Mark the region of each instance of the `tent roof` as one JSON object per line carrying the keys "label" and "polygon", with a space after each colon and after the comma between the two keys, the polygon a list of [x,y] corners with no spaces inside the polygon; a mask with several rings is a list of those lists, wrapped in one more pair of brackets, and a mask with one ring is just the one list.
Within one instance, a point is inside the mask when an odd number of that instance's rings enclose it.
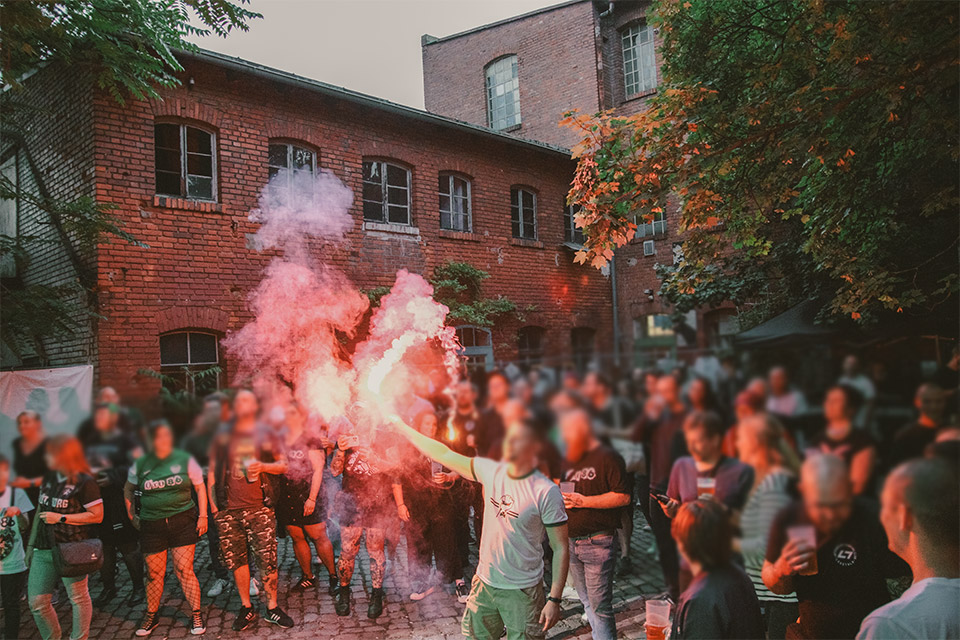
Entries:
{"label": "tent roof", "polygon": [[735,343],[738,347],[753,348],[780,348],[798,346],[816,341],[818,342],[838,336],[842,332],[838,327],[816,323],[815,319],[822,306],[822,301],[808,300],[798,304],[773,318],[735,336]]}

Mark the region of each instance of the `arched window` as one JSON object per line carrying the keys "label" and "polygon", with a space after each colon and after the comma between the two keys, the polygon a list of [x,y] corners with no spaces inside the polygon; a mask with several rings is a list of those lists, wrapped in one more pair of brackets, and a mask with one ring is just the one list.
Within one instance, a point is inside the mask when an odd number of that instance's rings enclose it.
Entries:
{"label": "arched window", "polygon": [[295,175],[303,174],[312,176],[316,174],[317,166],[317,153],[312,149],[298,143],[275,140],[270,142],[268,155],[269,179],[273,180],[275,176],[281,174],[287,176],[291,182]]}
{"label": "arched window", "polygon": [[160,335],[160,372],[163,377],[164,386],[172,390],[186,390],[197,395],[202,395],[217,390],[220,385],[220,373],[219,342],[217,334],[201,330],[183,330]]}
{"label": "arched window", "polygon": [[537,326],[527,326],[521,328],[518,332],[518,358],[520,363],[529,366],[542,363],[544,356],[544,348],[545,328]]}
{"label": "arched window", "polygon": [[461,346],[460,355],[465,358],[467,370],[471,373],[479,371],[489,371],[493,369],[494,363],[494,357],[492,343],[491,331],[487,328],[470,325],[462,325],[455,328],[458,340]]}
{"label": "arched window", "polygon": [[161,195],[200,200],[216,201],[217,196],[216,163],[216,135],[212,132],[189,124],[160,122],[155,124],[155,164],[156,194]]}
{"label": "arched window", "polygon": [[398,164],[384,160],[365,160],[363,162],[363,205],[364,219],[372,222],[411,225],[411,173],[408,169]]}
{"label": "arched window", "polygon": [[536,215],[537,196],[532,190],[521,187],[512,187],[511,192],[511,212],[512,234],[514,238],[533,240],[537,240]]}
{"label": "arched window", "polygon": [[439,197],[440,227],[444,229],[462,232],[468,232],[472,231],[471,206],[471,184],[469,180],[462,176],[456,174],[443,172],[439,176]]}
{"label": "arched window", "polygon": [[517,127],[521,124],[518,70],[518,60],[516,55],[510,55],[498,59],[489,64],[485,69],[488,121],[488,125],[494,130],[507,130]]}
{"label": "arched window", "polygon": [[656,89],[657,83],[653,28],[646,24],[633,24],[621,32],[625,94],[627,98]]}

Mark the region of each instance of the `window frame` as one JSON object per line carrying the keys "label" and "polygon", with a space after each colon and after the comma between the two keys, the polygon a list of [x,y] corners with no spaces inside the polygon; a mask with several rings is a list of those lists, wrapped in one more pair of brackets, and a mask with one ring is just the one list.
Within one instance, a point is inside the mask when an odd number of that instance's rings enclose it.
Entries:
{"label": "window frame", "polygon": [[[483,371],[491,371],[494,367],[495,362],[494,357],[492,332],[489,328],[469,324],[467,325],[458,325],[454,327],[458,342],[458,355],[466,360],[465,365],[468,370],[475,368],[476,360],[471,358],[483,358]],[[463,346],[461,339],[461,331],[471,330],[474,335],[474,344],[470,346]],[[476,345],[476,334],[486,335],[487,345]]]}
{"label": "window frame", "polygon": [[585,246],[585,236],[582,228],[576,226],[574,215],[579,211],[578,205],[567,205],[564,209],[564,242],[581,247]]}
{"label": "window frame", "polygon": [[[522,365],[531,366],[544,363],[546,355],[545,340],[547,332],[545,327],[538,325],[524,325],[517,330],[517,347],[518,363]],[[534,349],[528,345],[524,346],[523,341],[529,342],[529,335],[537,335],[539,342],[538,348]]]}
{"label": "window frame", "polygon": [[642,216],[637,216],[637,227],[635,235],[636,238],[651,238],[657,236],[663,236],[667,235],[667,212],[665,210],[657,212],[653,212],[653,220],[647,223]]}
{"label": "window frame", "polygon": [[[15,147],[0,157],[0,171],[7,171],[12,168],[12,179],[8,178],[13,187],[15,194],[13,198],[4,200],[5,206],[9,207],[13,235],[7,237],[19,245],[20,227],[20,194],[21,190],[20,181],[20,173],[19,150]],[[12,255],[5,255],[0,258],[0,278],[12,278],[17,276],[18,266]]]}
{"label": "window frame", "polygon": [[[449,171],[441,171],[438,177],[438,205],[440,228],[444,230],[466,233],[473,233],[472,214],[472,179],[460,173]],[[453,194],[454,180],[460,180],[466,184],[466,213],[456,213],[453,209],[454,199],[461,197]],[[461,229],[453,225],[454,216],[463,218],[465,223]],[[448,198],[451,206],[450,210],[445,212],[441,203],[444,196]],[[440,181],[446,178],[446,184],[449,191],[445,194],[440,188]],[[443,220],[444,212],[448,215],[452,226],[443,226]]]}
{"label": "window frame", "polygon": [[[185,335],[187,362],[181,363],[164,363],[162,348],[160,352],[160,362],[159,371],[164,377],[164,387],[168,378],[175,378],[179,381],[180,376],[183,375],[183,388],[191,393],[196,393],[196,382],[194,376],[190,376],[190,372],[202,372],[212,368],[221,369],[215,375],[215,384],[214,388],[219,389],[223,365],[221,357],[221,351],[220,334],[214,331],[201,329],[178,329],[162,333],[158,337],[158,348],[161,338],[176,335]],[[191,362],[191,353],[190,338],[192,334],[206,335],[214,338],[216,360],[212,362]]]}
{"label": "window frame", "polygon": [[[319,154],[315,147],[301,141],[279,138],[268,140],[268,153],[267,157],[268,181],[273,179],[269,174],[271,169],[275,169],[287,172],[287,187],[292,189],[292,179],[297,170],[292,168],[294,149],[301,149],[310,153],[312,159],[311,176],[315,178],[319,170]],[[286,150],[287,162],[287,167],[278,167],[271,163],[270,147],[284,146]]]}
{"label": "window frame", "polygon": [[[485,101],[488,127],[496,131],[512,131],[518,129],[522,126],[522,120],[519,75],[519,58],[517,54],[507,54],[490,61],[484,68],[484,79]],[[499,82],[492,85],[492,77],[497,74],[497,66],[505,63],[510,60],[511,74],[509,84],[514,85],[510,90],[514,97],[513,103],[514,110],[512,123],[501,126],[496,126],[500,119],[495,118],[495,109],[493,105],[497,87],[504,86],[508,82]],[[507,94],[505,89],[503,95]]]}
{"label": "window frame", "polygon": [[[620,33],[624,95],[629,99],[652,92],[659,86],[657,70],[654,31],[652,26],[644,22],[635,22],[622,28]],[[644,85],[645,52],[652,64],[653,77],[651,86]],[[649,41],[645,43],[640,43],[640,34],[645,31],[649,32]],[[628,65],[633,67],[632,73],[635,77],[635,82],[631,81],[631,72],[628,72]],[[650,51],[644,52],[642,48],[649,45]]]}
{"label": "window frame", "polygon": [[[511,186],[511,200],[510,204],[511,214],[511,233],[512,237],[519,240],[538,241],[537,199],[537,192],[531,188],[520,185]],[[523,192],[532,195],[533,231],[532,236],[528,236],[524,235],[523,209],[522,196]],[[516,235],[513,230],[514,218],[515,211],[518,215],[517,221],[520,235]],[[517,197],[517,205],[514,204],[514,193]]]}
{"label": "window frame", "polygon": [[[413,226],[413,204],[412,171],[410,167],[395,160],[383,158],[363,158],[361,166],[361,207],[364,222],[368,222],[376,224],[389,224],[403,226]],[[389,204],[389,195],[388,170],[390,166],[403,170],[406,174],[406,185],[407,201],[405,206],[407,211],[407,222],[395,222],[390,220],[389,211],[390,206],[400,206]],[[366,179],[365,165],[374,163],[382,164],[379,187],[381,192],[381,199],[379,203],[381,208],[381,219],[368,218],[366,212],[366,204],[376,202],[366,199],[362,189],[365,184],[375,184]]]}
{"label": "window frame", "polygon": [[[155,195],[162,197],[182,198],[187,200],[203,202],[219,202],[219,196],[218,181],[219,177],[218,156],[218,135],[215,129],[191,122],[164,120],[154,120],[154,159]],[[180,165],[180,193],[174,194],[161,192],[157,178],[160,171],[158,167],[156,153],[158,149],[156,130],[157,126],[178,126]],[[210,198],[189,195],[189,176],[194,175],[204,178],[208,177],[188,173],[189,152],[187,146],[187,129],[194,129],[210,136],[211,160],[211,194]],[[173,174],[173,172],[164,170],[163,173]]]}

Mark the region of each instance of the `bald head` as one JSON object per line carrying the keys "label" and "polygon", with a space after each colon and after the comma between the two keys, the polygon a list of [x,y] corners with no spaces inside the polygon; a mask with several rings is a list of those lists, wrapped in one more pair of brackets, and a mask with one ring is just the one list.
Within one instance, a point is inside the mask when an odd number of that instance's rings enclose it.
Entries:
{"label": "bald head", "polygon": [[97,395],[97,403],[103,403],[120,404],[120,398],[118,393],[113,387],[105,386],[100,389]]}
{"label": "bald head", "polygon": [[852,510],[853,495],[847,467],[842,459],[831,454],[820,454],[809,457],[801,467],[800,489],[807,514],[814,526],[823,534],[829,535],[840,529],[850,517]]}
{"label": "bald head", "polygon": [[902,556],[912,542],[922,547],[943,549],[950,548],[956,549],[960,542],[960,521],[957,516],[960,511],[960,480],[953,465],[944,460],[930,458],[908,461],[895,468],[887,478],[881,497],[881,519],[892,550]]}

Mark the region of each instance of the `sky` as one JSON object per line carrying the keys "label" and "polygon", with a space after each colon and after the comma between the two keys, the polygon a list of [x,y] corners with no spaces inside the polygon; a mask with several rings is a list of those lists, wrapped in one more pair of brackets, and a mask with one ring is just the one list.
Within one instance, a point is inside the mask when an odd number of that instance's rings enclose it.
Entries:
{"label": "sky", "polygon": [[423,33],[441,37],[557,3],[561,0],[252,0],[248,7],[264,16],[251,22],[249,32],[235,32],[225,39],[214,36],[190,39],[201,47],[418,108],[424,107],[420,39]]}

